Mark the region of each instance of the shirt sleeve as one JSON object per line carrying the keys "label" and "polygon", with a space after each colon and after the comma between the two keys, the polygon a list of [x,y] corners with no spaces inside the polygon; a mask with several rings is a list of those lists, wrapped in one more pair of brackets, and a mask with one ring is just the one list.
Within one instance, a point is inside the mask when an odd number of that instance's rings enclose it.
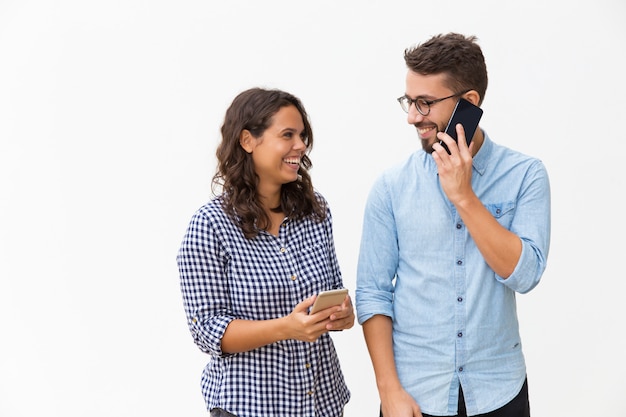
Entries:
{"label": "shirt sleeve", "polygon": [[228,256],[218,234],[205,213],[198,211],[191,220],[178,253],[177,260],[179,270],[181,290],[189,329],[197,346],[204,352],[217,356],[223,356],[221,349],[221,339],[228,325],[234,318],[232,312],[228,290],[226,273],[228,261]]}
{"label": "shirt sleeve", "polygon": [[515,215],[510,230],[520,237],[522,244],[522,252],[514,272],[506,279],[496,275],[497,280],[518,293],[526,293],[532,290],[539,282],[546,267],[550,241],[551,209],[550,186],[547,172],[543,164],[537,160],[527,171],[516,207]]}
{"label": "shirt sleeve", "polygon": [[384,180],[381,176],[374,184],[367,199],[364,214],[361,241],[357,269],[356,305],[358,322],[362,324],[374,315],[385,315],[393,318],[393,309],[392,305],[394,288],[393,281],[397,270],[399,253],[397,233],[386,185]]}

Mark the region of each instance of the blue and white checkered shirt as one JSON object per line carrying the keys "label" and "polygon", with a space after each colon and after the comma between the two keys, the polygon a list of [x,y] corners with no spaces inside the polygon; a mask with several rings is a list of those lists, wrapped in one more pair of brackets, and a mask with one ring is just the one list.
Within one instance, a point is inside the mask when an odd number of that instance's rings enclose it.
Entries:
{"label": "blue and white checkered shirt", "polygon": [[344,287],[335,251],[330,210],[321,224],[309,218],[295,221],[284,220],[278,236],[262,231],[253,239],[245,239],[241,229],[223,212],[219,197],[203,206],[193,215],[177,256],[184,304],[189,327],[197,346],[212,357],[203,372],[201,385],[207,408],[221,407],[241,417],[339,417],[350,396],[331,337],[327,332],[314,343],[292,340],[285,340],[242,353],[228,354],[221,351],[221,339],[229,323],[234,319],[253,320],[268,320],[288,315],[299,302],[319,291]]}

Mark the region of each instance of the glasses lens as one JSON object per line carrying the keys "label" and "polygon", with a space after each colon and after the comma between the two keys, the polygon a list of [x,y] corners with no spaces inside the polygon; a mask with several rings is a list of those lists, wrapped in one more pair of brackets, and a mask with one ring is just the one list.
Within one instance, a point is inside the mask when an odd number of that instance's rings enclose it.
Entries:
{"label": "glasses lens", "polygon": [[399,98],[398,97],[398,101],[401,106],[402,110],[408,113],[410,105],[410,103],[407,97],[405,96],[403,96]]}
{"label": "glasses lens", "polygon": [[430,106],[426,100],[422,99],[411,100],[411,99],[405,96],[402,96],[397,99],[403,110],[408,114],[410,110],[411,104],[415,103],[417,109],[419,113],[425,116],[429,114]]}
{"label": "glasses lens", "polygon": [[426,100],[422,99],[411,100],[411,99],[405,96],[402,96],[397,99],[400,104],[402,109],[407,113],[409,113],[411,104],[414,102],[419,113],[425,116],[429,114],[430,109],[430,105]]}
{"label": "glasses lens", "polygon": [[427,115],[429,113],[430,107],[428,103],[425,100],[421,99],[417,99],[416,102],[416,106],[420,114],[425,115]]}

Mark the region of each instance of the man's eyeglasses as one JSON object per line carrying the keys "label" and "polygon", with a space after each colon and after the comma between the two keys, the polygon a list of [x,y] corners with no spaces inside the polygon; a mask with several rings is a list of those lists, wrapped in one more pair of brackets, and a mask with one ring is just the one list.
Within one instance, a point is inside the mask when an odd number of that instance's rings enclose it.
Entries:
{"label": "man's eyeglasses", "polygon": [[428,100],[419,97],[415,99],[411,99],[405,95],[398,98],[397,100],[400,104],[403,110],[408,114],[411,104],[415,104],[417,110],[421,115],[426,116],[430,113],[430,106],[434,104],[451,98],[460,96],[470,91],[472,91],[470,89],[445,97],[432,100]]}

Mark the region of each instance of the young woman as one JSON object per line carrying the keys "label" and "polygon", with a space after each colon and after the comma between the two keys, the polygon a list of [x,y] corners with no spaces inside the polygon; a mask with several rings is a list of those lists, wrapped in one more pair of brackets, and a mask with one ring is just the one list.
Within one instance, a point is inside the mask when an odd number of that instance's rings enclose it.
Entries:
{"label": "young woman", "polygon": [[334,247],[331,214],[326,200],[314,190],[308,171],[312,164],[308,156],[313,144],[313,135],[307,114],[299,99],[284,91],[253,88],[238,95],[227,110],[222,128],[222,140],[217,150],[218,167],[212,183],[221,189],[216,196],[193,215],[177,257],[183,298],[189,328],[198,347],[212,357],[202,374],[202,389],[208,410],[223,409],[240,417],[302,416],[339,417],[350,397],[329,332],[352,328],[355,318],[350,296],[340,304],[310,315],[308,311],[320,291],[344,287]]}

